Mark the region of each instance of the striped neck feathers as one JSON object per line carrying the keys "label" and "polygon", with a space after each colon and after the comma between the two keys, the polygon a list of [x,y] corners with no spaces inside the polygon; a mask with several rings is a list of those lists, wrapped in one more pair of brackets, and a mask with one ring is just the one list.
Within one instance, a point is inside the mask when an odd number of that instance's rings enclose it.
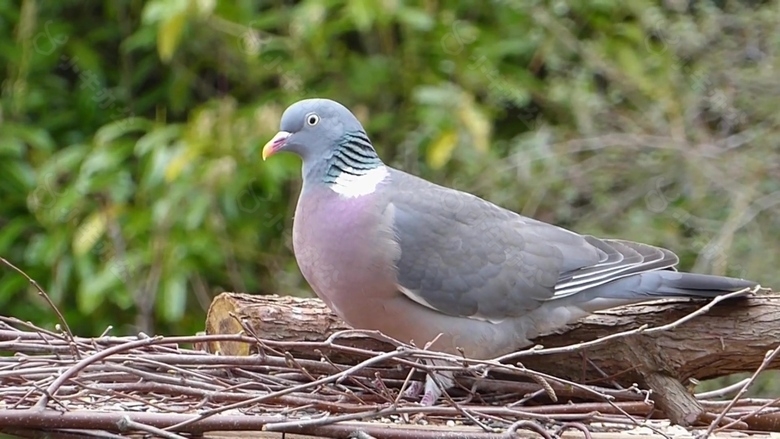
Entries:
{"label": "striped neck feathers", "polygon": [[387,169],[377,154],[365,133],[361,132],[351,132],[345,134],[340,140],[334,154],[328,159],[324,181],[331,190],[346,198],[353,198],[370,194],[374,192],[379,183],[383,181],[388,175]]}

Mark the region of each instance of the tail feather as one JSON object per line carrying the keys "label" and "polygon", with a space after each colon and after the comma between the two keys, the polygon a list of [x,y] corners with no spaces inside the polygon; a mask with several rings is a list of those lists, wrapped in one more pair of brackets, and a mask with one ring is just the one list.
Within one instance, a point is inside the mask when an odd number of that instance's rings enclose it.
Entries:
{"label": "tail feather", "polygon": [[653,296],[670,296],[697,297],[712,298],[723,294],[757,286],[757,282],[741,279],[721,276],[691,273],[684,273],[669,271],[659,271],[644,274],[649,277],[656,277],[659,283],[657,288],[647,291],[646,294]]}
{"label": "tail feather", "polygon": [[659,270],[619,279],[613,282],[571,296],[568,305],[572,305],[588,312],[592,312],[620,306],[668,298],[714,298],[721,295],[757,286],[756,282],[742,279],[711,275],[679,272],[668,270]]}

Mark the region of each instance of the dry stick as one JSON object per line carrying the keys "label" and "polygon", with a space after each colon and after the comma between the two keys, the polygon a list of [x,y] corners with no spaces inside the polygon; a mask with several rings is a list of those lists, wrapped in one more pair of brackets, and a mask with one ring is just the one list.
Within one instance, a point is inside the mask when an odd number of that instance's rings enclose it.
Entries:
{"label": "dry stick", "polygon": [[[135,376],[144,380],[147,380],[151,382],[158,382],[164,384],[169,384],[176,385],[186,383],[192,388],[198,388],[207,391],[221,391],[225,386],[220,386],[210,383],[200,383],[194,380],[185,380],[180,377],[178,377],[163,373],[157,373],[150,371],[145,371],[130,367],[123,364],[114,364],[107,367],[107,369],[112,370],[122,371],[129,375]],[[122,362],[127,364],[127,360]]]}
{"label": "dry stick", "polygon": [[722,397],[740,389],[750,381],[750,378],[745,378],[745,379],[731,385],[718,389],[711,391],[699,393],[694,395],[698,400],[703,400]]}
{"label": "dry stick", "polygon": [[[623,412],[645,413],[653,408],[642,402],[627,402],[625,403],[617,403],[618,407],[611,406],[606,403],[586,403],[527,407],[523,410],[511,409],[505,407],[487,406],[464,406],[470,410],[477,410],[484,414],[512,417],[522,417],[528,419],[537,419],[551,421],[560,418],[567,418],[572,414],[578,420],[592,412],[619,414]],[[429,407],[417,406],[406,406],[397,408],[397,414],[418,414],[452,416],[459,414],[453,407],[440,406]]]}
{"label": "dry stick", "polygon": [[56,430],[46,429],[45,431],[30,429],[6,429],[1,432],[15,436],[13,437],[36,439],[82,439],[86,438],[99,439],[127,439],[127,437],[114,434],[104,431],[67,429],[69,430]]}
{"label": "dry stick", "polygon": [[719,302],[744,295],[749,292],[754,293],[760,289],[760,285],[753,288],[747,288],[716,297],[702,307],[673,322],[664,325],[651,328],[646,324],[634,329],[604,336],[593,340],[555,348],[544,348],[534,347],[521,351],[494,358],[495,361],[507,361],[530,355],[547,355],[571,352],[603,343],[607,341],[625,337],[637,334],[649,334],[671,330],[687,322],[700,315],[704,314],[713,308]]}
{"label": "dry stick", "polygon": [[[125,394],[121,392],[111,389],[104,389],[80,383],[74,380],[79,386],[86,390],[92,391],[96,393],[102,393],[107,394],[113,396],[122,396],[131,400],[159,410],[163,412],[170,409],[154,403],[148,400],[132,394]],[[189,387],[181,386],[183,390],[190,391]]]}
{"label": "dry stick", "polygon": [[58,319],[62,325],[69,339],[73,344],[73,352],[76,357],[80,359],[80,355],[75,343],[75,338],[67,322],[62,314],[45,291],[41,288],[39,284],[22,270],[14,265],[4,258],[0,256],[0,261],[20,274],[27,279],[29,283],[35,287],[39,295],[43,298],[56,314]]}
{"label": "dry stick", "polygon": [[[612,402],[613,397],[609,396],[583,385],[534,371],[529,370],[524,368],[520,369],[515,366],[503,364],[494,364],[494,360],[487,360],[481,361],[469,360],[469,361],[483,365],[488,365],[500,369],[509,369],[518,372],[522,375],[536,376],[540,379],[547,379],[563,383],[576,388],[583,389],[598,396],[630,419],[637,425],[641,425],[640,423]],[[442,357],[446,356],[451,357],[451,355],[443,354]],[[442,370],[445,368],[441,368],[438,370]]]}
{"label": "dry stick", "polygon": [[162,429],[131,420],[128,416],[123,416],[118,423],[119,431],[137,430],[167,439],[187,439],[183,436],[169,432]]}
{"label": "dry stick", "polygon": [[292,425],[284,431],[290,433],[308,434],[336,438],[353,437],[357,431],[374,438],[389,439],[507,439],[507,435],[474,431],[445,431],[421,428],[395,428],[394,426],[377,423],[361,423],[357,424],[344,423],[300,428]]}
{"label": "dry stick", "polygon": [[[391,401],[391,394],[384,382],[379,377],[379,371],[374,373],[375,384],[377,382],[381,384],[379,391],[366,385],[355,376],[350,377],[352,382],[363,390],[386,399],[387,401]],[[320,356],[321,360],[327,363],[337,371],[341,371],[346,368],[334,363],[321,349],[316,349],[315,352]],[[349,397],[355,399],[360,403],[366,404],[364,403],[366,402],[353,392],[349,391],[348,394]]]}
{"label": "dry stick", "polygon": [[108,336],[108,334],[112,329],[113,331],[113,327],[112,325],[108,325],[100,335],[98,338],[102,338]]}
{"label": "dry stick", "polygon": [[91,364],[101,360],[115,353],[148,345],[160,340],[163,337],[159,337],[137,340],[103,350],[81,360],[61,374],[55,381],[50,384],[44,392],[41,398],[35,406],[37,410],[44,410],[49,400],[54,395],[59,387],[66,381],[83,369]]}
{"label": "dry stick", "polygon": [[770,364],[780,351],[780,345],[772,350],[767,352],[763,361],[750,378],[725,408],[721,412],[714,421],[712,421],[703,435],[697,436],[697,439],[702,439],[707,438],[720,423],[726,415],[736,403],[746,392],[750,386],[755,380],[759,374],[761,372]]}
{"label": "dry stick", "polygon": [[589,386],[584,385],[543,373],[527,369],[521,365],[519,366],[508,364],[500,363],[495,360],[475,360],[469,359],[468,362],[474,364],[466,369],[469,371],[478,371],[484,368],[502,370],[508,373],[517,375],[530,377],[534,375],[542,379],[573,387],[595,396],[606,401],[614,399],[614,397],[603,393]]}
{"label": "dry stick", "polygon": [[202,373],[196,371],[185,369],[169,363],[164,363],[156,361],[152,358],[140,356],[134,360],[141,363],[146,363],[161,367],[167,368],[175,371],[183,375],[190,375],[193,377],[211,381],[213,380],[213,377],[210,377]]}
{"label": "dry stick", "polygon": [[[468,411],[459,404],[444,390],[442,392],[447,401],[460,413],[463,415],[486,432],[490,432],[492,430],[480,421]],[[434,374],[429,375],[438,387],[439,385],[440,389],[444,388]]]}
{"label": "dry stick", "polygon": [[[266,425],[265,429],[269,431],[282,431],[287,429],[292,426],[319,426],[356,419],[364,419],[370,417],[376,417],[388,415],[409,414],[422,414],[426,415],[437,414],[456,414],[461,413],[459,409],[452,407],[421,407],[423,406],[397,408],[392,406],[379,410],[369,410],[362,412],[334,417],[325,416],[320,418],[308,420],[299,420],[270,423]],[[550,416],[528,412],[511,411],[511,414],[515,416],[523,416],[536,419],[547,420],[552,420]],[[488,407],[485,411],[500,412],[506,414],[500,408],[494,408]],[[480,408],[466,408],[470,410],[476,411]]]}
{"label": "dry stick", "polygon": [[[475,424],[487,432],[492,431],[489,427],[485,425],[470,413],[461,407],[446,391],[446,390],[434,372],[428,372],[428,379],[431,379],[438,388],[449,403],[457,410]],[[443,334],[439,333],[434,339],[424,345],[423,351],[427,351]],[[435,363],[432,362],[432,367],[435,367]]]}
{"label": "dry stick", "polygon": [[229,316],[238,323],[241,327],[243,332],[254,338],[256,342],[263,350],[260,351],[263,356],[267,355],[266,354],[265,350],[269,350],[275,354],[279,356],[284,356],[284,353],[269,347],[268,345],[264,343],[254,330],[254,329],[247,325],[245,319],[242,319],[234,313],[230,311]]}
{"label": "dry stick", "polygon": [[385,353],[376,357],[370,358],[346,370],[330,376],[308,383],[295,386],[262,396],[257,397],[238,403],[231,404],[218,409],[214,409],[198,415],[188,420],[165,429],[172,430],[176,430],[206,418],[225,411],[244,407],[261,402],[265,400],[295,392],[301,390],[337,381],[348,375],[354,370],[359,370],[366,366],[405,354],[404,350],[397,350]]}
{"label": "dry stick", "polygon": [[591,433],[585,425],[581,423],[577,422],[570,422],[562,425],[553,432],[556,437],[561,437],[561,433],[562,433],[566,430],[570,429],[574,429],[578,430],[583,433],[584,439],[592,439]]}
{"label": "dry stick", "polygon": [[15,328],[4,330],[0,328],[0,338],[11,339],[15,337],[25,340],[34,341],[40,340],[47,342],[47,346],[50,346],[58,351],[65,350],[71,351],[71,341],[76,343],[85,349],[97,349],[94,343],[97,340],[106,345],[114,345],[124,343],[130,340],[134,340],[138,338],[130,336],[122,337],[102,337],[98,339],[90,338],[76,337],[72,340],[67,340],[67,335],[59,334],[37,326],[29,322],[22,321],[16,318],[10,317],[0,316],[0,322],[10,325],[12,324],[26,327],[35,332],[29,332],[21,331]]}
{"label": "dry stick", "polygon": [[374,418],[387,415],[392,415],[397,413],[396,408],[391,406],[380,410],[368,410],[361,412],[331,417],[327,414],[319,418],[314,419],[285,421],[265,424],[264,429],[267,431],[276,431],[281,432],[293,427],[312,427],[333,424],[340,422],[370,418]]}
{"label": "dry stick", "polygon": [[534,431],[546,439],[553,439],[549,432],[536,422],[527,420],[520,420],[511,425],[506,432],[506,436],[510,439],[514,437],[516,432],[519,428],[523,428]]}
{"label": "dry stick", "polygon": [[[729,416],[724,416],[721,422],[729,422],[729,425],[737,429],[744,430],[749,429],[749,425],[745,422],[740,421],[733,418]],[[713,422],[717,417],[717,413],[703,412],[698,420],[698,421],[702,423],[709,422]]]}
{"label": "dry stick", "polygon": [[[619,411],[636,425],[639,426],[644,425],[639,422],[613,402],[614,397],[610,396],[584,385],[565,380],[546,374],[534,371],[531,371],[541,378],[566,384],[579,389],[587,391],[603,399],[608,404]],[[480,363],[487,364],[492,364],[497,360],[488,360]],[[653,427],[647,426],[652,430],[665,436],[663,433]],[[507,366],[500,363],[499,362],[498,367]],[[527,369],[523,368],[523,371],[530,371]]]}
{"label": "dry stick", "polygon": [[[715,430],[716,432],[722,430],[729,428],[740,423],[744,420],[759,414],[763,410],[776,404],[780,401],[780,396],[756,408],[741,416],[737,419],[730,422],[730,423]],[[774,412],[777,413],[777,411]]]}
{"label": "dry stick", "polygon": [[[762,405],[771,401],[775,401],[765,398],[744,398],[736,403],[734,406],[737,407],[750,407],[758,405]],[[729,404],[731,401],[701,401],[704,406],[715,408],[721,408]]]}
{"label": "dry stick", "polygon": [[[157,427],[170,426],[175,423],[191,418],[191,414],[140,412],[133,413],[123,412],[98,412],[86,410],[73,411],[61,413],[53,410],[36,411],[30,410],[0,410],[0,426],[7,427],[15,427],[46,426],[50,428],[100,429],[116,431],[121,418],[126,416],[137,422]],[[278,420],[279,416],[258,416],[224,415],[217,419],[207,420],[196,428],[186,429],[193,432],[230,429],[239,430],[261,430],[264,424]]]}
{"label": "dry stick", "polygon": [[396,347],[408,347],[408,345],[390,337],[378,331],[373,330],[353,329],[348,329],[335,332],[328,337],[324,342],[328,345],[331,345],[336,339],[349,336],[350,335],[358,335],[370,337],[375,339],[392,345]]}
{"label": "dry stick", "polygon": [[[396,397],[392,402],[392,406],[397,406],[400,400],[404,395],[404,393],[410,384],[412,378],[416,369],[414,368],[410,368],[400,388]],[[439,337],[444,334],[440,333],[431,341],[424,346],[424,350],[428,350],[428,349]],[[411,384],[424,388],[424,384],[420,382],[416,382]],[[419,396],[420,391],[416,391],[414,397]],[[439,383],[434,379],[435,384],[439,387]]]}
{"label": "dry stick", "polygon": [[[605,372],[596,364],[588,358],[585,352],[580,352],[580,355],[583,359],[585,363],[595,369],[598,374],[602,376],[602,380],[610,380],[614,388],[619,390],[623,390],[623,388],[620,384],[615,381],[609,378],[614,378],[614,374],[612,377]],[[583,377],[587,366],[584,365],[583,364]]]}

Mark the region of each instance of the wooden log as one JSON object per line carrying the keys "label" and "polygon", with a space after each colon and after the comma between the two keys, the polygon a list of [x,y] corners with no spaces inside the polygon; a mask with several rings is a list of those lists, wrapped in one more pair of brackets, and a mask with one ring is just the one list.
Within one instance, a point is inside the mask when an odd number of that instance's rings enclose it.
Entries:
{"label": "wooden log", "polygon": [[[702,380],[743,372],[752,372],[761,364],[767,351],[780,344],[780,294],[762,294],[745,300],[725,302],[673,330],[638,336],[641,340],[663,352],[665,365],[680,381],[686,382],[691,378]],[[245,320],[260,338],[281,341],[321,341],[337,331],[351,329],[318,299],[281,296],[258,296],[235,293],[222,293],[213,300],[207,316],[206,332],[210,334],[233,334],[241,332],[241,325],[232,315]],[[707,302],[697,301],[677,301],[673,302],[622,307],[597,313],[554,333],[538,338],[534,342],[547,348],[565,346],[589,341],[642,326],[656,327],[670,323],[696,310]],[[603,376],[592,368],[584,367],[581,352],[574,350],[566,353],[523,357],[522,362],[526,367],[568,379],[586,381],[600,380]],[[630,384],[631,380],[623,375],[633,368],[622,349],[617,347],[623,342],[618,338],[583,349],[588,359],[619,383]],[[232,355],[247,355],[251,346],[241,343],[215,343],[208,346],[209,351]],[[373,350],[393,349],[389,344],[366,337],[352,336],[349,344]],[[780,368],[780,362],[773,362],[772,368]]]}
{"label": "wooden log", "polygon": [[[657,393],[656,403],[676,424],[689,425],[694,422],[702,409],[685,388],[690,379],[704,380],[741,372],[751,372],[760,366],[767,352],[780,344],[780,294],[761,294],[747,299],[728,301],[716,305],[707,312],[670,330],[615,338],[580,349],[570,349],[560,353],[524,355],[520,360],[528,368],[581,383],[617,383],[626,386],[636,383],[644,384]],[[317,299],[223,293],[215,298],[209,310],[206,325],[208,334],[233,334],[241,331],[240,318],[258,337],[280,341],[322,341],[334,332],[350,328]],[[641,327],[657,327],[671,323],[701,308],[707,302],[682,300],[617,308],[597,313],[554,333],[540,337],[534,342],[547,348],[569,346]],[[349,337],[349,345],[382,352],[394,348],[388,343],[362,336]],[[249,345],[240,343],[216,343],[207,347],[209,351],[232,355],[251,354]],[[292,352],[297,356],[316,358],[311,352]],[[347,365],[359,359],[332,358]],[[774,361],[768,368],[780,368],[780,361]]]}

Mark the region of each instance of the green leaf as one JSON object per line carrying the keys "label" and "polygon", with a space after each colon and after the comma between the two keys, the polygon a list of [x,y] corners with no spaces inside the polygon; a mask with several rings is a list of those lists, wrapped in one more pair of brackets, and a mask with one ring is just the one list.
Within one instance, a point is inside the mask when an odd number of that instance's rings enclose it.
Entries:
{"label": "green leaf", "polygon": [[[7,122],[2,121],[2,115],[0,115],[0,127],[2,127],[2,135],[0,138],[0,143],[10,142],[13,140],[21,140],[26,144],[37,150],[44,151],[53,151],[55,147],[55,143],[49,132],[44,129],[34,127],[33,125],[24,125]],[[0,147],[0,152],[9,147],[4,145]]]}
{"label": "green leaf", "polygon": [[171,60],[181,39],[188,16],[187,11],[182,11],[168,18],[161,23],[158,28],[157,48],[161,60],[166,63]]}
{"label": "green leaf", "polygon": [[92,214],[83,221],[75,231],[72,244],[75,255],[80,256],[85,254],[90,251],[104,234],[106,230],[107,220],[105,212],[100,211]]}
{"label": "green leaf", "polygon": [[186,308],[187,290],[186,286],[187,282],[186,277],[182,274],[175,273],[169,276],[163,284],[162,304],[163,316],[166,321],[173,322],[179,321],[182,317]]}
{"label": "green leaf", "polygon": [[124,161],[127,156],[127,148],[123,149],[117,145],[117,147],[109,148],[95,149],[89,154],[81,165],[79,182],[86,187],[94,187],[93,181],[85,181],[94,178],[95,174],[99,174],[116,169]]}
{"label": "green leaf", "polygon": [[94,275],[81,278],[81,287],[77,292],[77,304],[79,311],[85,315],[90,315],[98,309],[115,288],[119,287],[121,283],[119,277],[107,266]]}
{"label": "green leaf", "polygon": [[140,131],[145,132],[152,129],[154,123],[144,118],[134,117],[132,118],[118,120],[105,125],[99,129],[95,134],[94,139],[96,146],[101,147],[124,135],[134,131]]}
{"label": "green leaf", "polygon": [[469,99],[464,99],[459,109],[458,114],[460,121],[469,134],[473,143],[474,148],[479,152],[483,153],[488,151],[489,147],[491,132],[491,122],[481,109],[478,108],[472,97],[467,98]]}
{"label": "green leaf", "polygon": [[21,158],[26,150],[26,146],[24,142],[20,139],[16,138],[6,138],[0,138],[0,157],[5,157]]}
{"label": "green leaf", "polygon": [[295,13],[291,17],[290,29],[293,37],[297,37],[302,38],[307,37],[322,29],[323,22],[327,16],[327,10],[321,2],[315,1],[303,1],[298,4],[295,9]]}
{"label": "green leaf", "polygon": [[55,303],[60,303],[65,295],[67,290],[68,285],[73,273],[73,261],[71,257],[64,257],[58,261],[54,267],[54,275],[50,286],[47,290],[47,292],[51,298]]}
{"label": "green leaf", "polygon": [[184,226],[186,230],[195,230],[202,226],[206,217],[209,212],[212,205],[210,197],[203,194],[199,194],[190,200],[189,201],[189,210],[184,218]]}
{"label": "green leaf", "polygon": [[4,189],[10,194],[23,194],[35,186],[35,172],[30,164],[25,162],[0,159],[0,190]]}
{"label": "green leaf", "polygon": [[175,155],[175,151],[169,148],[157,148],[152,154],[152,158],[149,169],[145,172],[143,180],[144,186],[149,187],[155,186],[164,181],[165,172],[169,164]]}
{"label": "green leaf", "polygon": [[0,309],[7,309],[7,305],[13,304],[12,299],[24,292],[29,284],[21,275],[14,275],[12,276],[4,276],[0,285]]}
{"label": "green leaf", "polygon": [[54,180],[52,178],[62,174],[69,174],[77,171],[78,168],[86,155],[92,151],[92,146],[87,144],[82,143],[80,144],[73,144],[59,150],[54,154],[45,162],[38,167],[37,177],[39,181],[42,179]]}
{"label": "green leaf", "polygon": [[182,134],[182,126],[175,124],[171,125],[167,125],[156,128],[140,138],[136,143],[135,148],[135,154],[139,156],[143,156],[156,149],[170,144],[172,140],[178,137]]}
{"label": "green leaf", "polygon": [[448,130],[441,133],[437,139],[427,148],[427,163],[434,169],[438,169],[445,165],[448,162],[457,143],[457,133],[453,130]]}
{"label": "green leaf", "polygon": [[184,141],[179,141],[172,152],[173,154],[171,158],[168,162],[165,168],[164,175],[165,181],[169,183],[177,179],[186,169],[192,165],[194,161],[199,155],[198,151],[193,148],[188,147],[188,143]]}
{"label": "green leaf", "polygon": [[398,17],[399,21],[418,31],[430,31],[435,23],[433,18],[423,10],[414,7],[402,6],[398,12]]}
{"label": "green leaf", "polygon": [[9,222],[0,228],[0,255],[4,254],[9,255],[8,250],[10,250],[19,237],[25,230],[33,228],[25,217],[19,217],[13,219]]}
{"label": "green leaf", "polygon": [[354,23],[357,29],[364,32],[369,30],[374,22],[377,5],[377,3],[371,0],[348,0],[347,7],[347,13]]}
{"label": "green leaf", "polygon": [[142,14],[142,22],[145,24],[155,24],[166,20],[176,14],[187,10],[190,0],[149,0],[144,6]]}

